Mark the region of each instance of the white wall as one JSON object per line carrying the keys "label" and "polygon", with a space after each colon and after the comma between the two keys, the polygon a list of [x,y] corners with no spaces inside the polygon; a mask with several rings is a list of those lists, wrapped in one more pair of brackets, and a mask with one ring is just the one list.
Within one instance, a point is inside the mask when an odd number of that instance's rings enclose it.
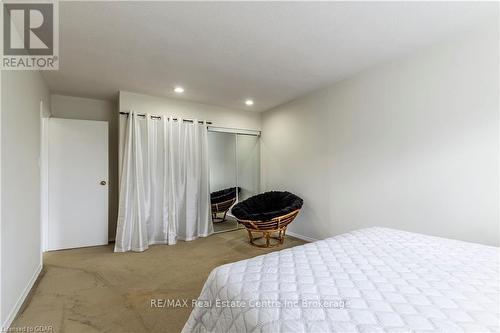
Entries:
{"label": "white wall", "polygon": [[107,121],[109,128],[109,138],[108,142],[109,160],[109,173],[108,177],[109,181],[109,187],[108,234],[110,239],[114,239],[116,231],[116,225],[118,210],[118,190],[119,192],[118,176],[118,106],[116,102],[105,100],[101,100],[68,96],[53,94],[51,97],[52,117],[58,118]]}
{"label": "white wall", "polygon": [[41,248],[40,205],[40,173],[39,162],[41,147],[40,141],[41,115],[41,108],[40,101],[43,100],[43,115],[48,116],[50,101],[48,88],[39,73],[35,71],[2,71],[1,84],[1,246],[1,325],[5,328],[9,326],[42,268]]}
{"label": "white wall", "polygon": [[299,217],[290,227],[291,232],[318,239],[355,229],[377,225],[487,244],[499,245],[498,193],[499,83],[498,27],[494,25],[470,32],[407,58],[366,71],[340,83],[264,113],[262,137],[263,161],[263,189],[287,189],[303,197],[305,205]]}

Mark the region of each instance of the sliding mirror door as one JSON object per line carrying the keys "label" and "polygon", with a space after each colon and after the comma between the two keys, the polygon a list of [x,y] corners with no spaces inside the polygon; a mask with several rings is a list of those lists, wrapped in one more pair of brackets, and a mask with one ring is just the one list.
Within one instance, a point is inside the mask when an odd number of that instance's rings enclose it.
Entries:
{"label": "sliding mirror door", "polygon": [[240,188],[239,201],[242,201],[259,193],[260,191],[260,146],[259,137],[255,135],[237,134],[236,143],[237,169],[237,184]]}
{"label": "sliding mirror door", "polygon": [[208,131],[208,143],[210,175],[211,206],[212,210],[212,219],[214,226],[214,232],[219,232],[233,230],[238,227],[237,221],[229,214],[231,206],[237,201],[237,183],[236,134],[232,133],[216,132]]}
{"label": "sliding mirror door", "polygon": [[215,233],[238,229],[238,224],[235,218],[231,214],[231,207],[236,203],[259,193],[260,191],[260,141],[257,135],[233,133],[217,131],[208,131],[208,138],[211,198],[212,218]]}

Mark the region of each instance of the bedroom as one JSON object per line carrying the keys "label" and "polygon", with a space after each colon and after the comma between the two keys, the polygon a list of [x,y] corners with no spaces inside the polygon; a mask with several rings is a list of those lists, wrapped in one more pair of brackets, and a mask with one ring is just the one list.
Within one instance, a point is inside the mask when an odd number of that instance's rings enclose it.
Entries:
{"label": "bedroom", "polygon": [[252,2],[80,1],[40,2],[4,1],[2,18],[0,232],[0,313],[2,330],[70,332],[370,332],[389,331],[482,332],[499,330],[499,49],[499,2]]}

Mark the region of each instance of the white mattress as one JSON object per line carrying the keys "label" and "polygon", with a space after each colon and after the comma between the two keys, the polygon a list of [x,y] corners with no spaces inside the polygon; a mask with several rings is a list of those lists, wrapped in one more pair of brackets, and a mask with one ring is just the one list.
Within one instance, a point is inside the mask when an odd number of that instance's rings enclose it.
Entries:
{"label": "white mattress", "polygon": [[[221,266],[212,271],[204,286],[197,305],[193,310],[183,330],[184,333],[193,332],[376,332],[499,332],[499,248],[377,227],[355,231],[324,240]],[[232,305],[216,301],[233,301]],[[321,300],[315,303],[310,300]]]}

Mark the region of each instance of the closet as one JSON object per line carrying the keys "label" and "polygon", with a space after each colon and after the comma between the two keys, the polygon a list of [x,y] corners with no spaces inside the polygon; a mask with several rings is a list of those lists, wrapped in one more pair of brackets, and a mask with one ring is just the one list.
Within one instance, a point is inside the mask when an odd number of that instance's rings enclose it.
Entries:
{"label": "closet", "polygon": [[[216,215],[212,214],[214,218],[212,219],[215,233],[238,229],[238,223],[231,214],[231,206],[256,194],[260,193],[260,132],[254,131],[243,131],[210,127],[208,129],[208,144],[210,179],[210,191],[214,200],[214,194],[223,193],[225,197],[222,202],[228,202],[229,207],[223,207],[212,205],[212,213],[216,211],[216,206],[220,210]],[[225,200],[233,197],[234,194],[234,202],[230,200]]]}

